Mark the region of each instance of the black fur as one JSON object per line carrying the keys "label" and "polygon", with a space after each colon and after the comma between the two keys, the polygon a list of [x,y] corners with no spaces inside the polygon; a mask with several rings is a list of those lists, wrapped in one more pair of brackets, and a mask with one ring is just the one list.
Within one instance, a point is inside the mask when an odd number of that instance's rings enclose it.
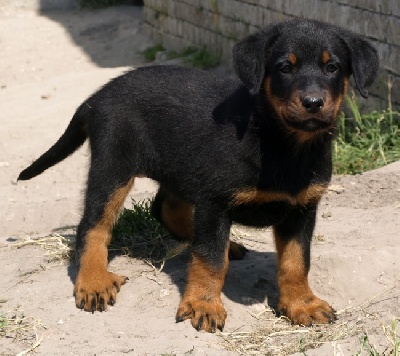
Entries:
{"label": "black fur", "polygon": [[[235,193],[252,189],[263,192],[282,192],[290,197],[295,197],[303,190],[314,185],[325,185],[330,181],[332,169],[331,144],[335,128],[336,111],[314,113],[293,110],[293,97],[300,102],[307,96],[330,97],[332,108],[342,99],[346,80],[352,73],[362,96],[366,96],[368,87],[375,78],[378,66],[376,51],[366,42],[354,34],[334,26],[314,21],[296,20],[268,27],[240,41],[233,50],[233,65],[241,82],[218,79],[208,72],[172,66],[151,66],[133,70],[113,80],[84,102],[78,109],[65,133],[53,147],[19,175],[20,180],[30,179],[68,156],[89,137],[92,155],[84,213],[77,234],[78,251],[85,247],[85,234],[98,222],[111,195],[135,176],[146,176],[160,182],[164,188],[195,207],[193,251],[212,267],[222,267],[231,223],[235,221],[246,225],[259,226],[274,225],[281,239],[298,239],[304,250],[304,262],[308,271],[311,238],[314,226],[318,200],[308,202],[304,205],[281,199],[274,201],[234,201]],[[321,62],[322,51],[329,51],[329,65]],[[288,115],[283,117],[279,112],[280,102],[287,106]],[[296,64],[288,63],[287,57],[292,53],[296,55]]]}

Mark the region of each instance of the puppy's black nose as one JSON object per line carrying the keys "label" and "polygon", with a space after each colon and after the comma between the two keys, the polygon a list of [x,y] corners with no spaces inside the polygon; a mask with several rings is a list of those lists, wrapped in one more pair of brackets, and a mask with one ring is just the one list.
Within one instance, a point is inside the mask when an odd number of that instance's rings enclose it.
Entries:
{"label": "puppy's black nose", "polygon": [[322,97],[306,96],[302,101],[302,105],[306,108],[307,112],[312,113],[316,113],[320,111],[324,104],[324,101]]}

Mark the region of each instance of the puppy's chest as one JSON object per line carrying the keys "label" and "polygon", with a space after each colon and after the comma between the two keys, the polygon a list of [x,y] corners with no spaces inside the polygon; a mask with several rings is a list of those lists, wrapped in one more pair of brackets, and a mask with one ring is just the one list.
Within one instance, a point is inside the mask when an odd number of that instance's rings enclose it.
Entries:
{"label": "puppy's chest", "polygon": [[262,227],[273,225],[283,221],[289,212],[293,209],[312,206],[316,206],[327,188],[326,184],[314,183],[297,191],[291,192],[283,190],[269,190],[257,188],[248,188],[237,190],[232,197],[229,211],[233,221],[244,225]]}
{"label": "puppy's chest", "polygon": [[241,188],[235,190],[231,197],[231,206],[262,205],[273,203],[284,203],[290,206],[307,206],[310,204],[317,204],[327,189],[331,176],[331,166],[324,156],[324,150],[315,150],[307,155],[303,153],[297,156],[291,152],[287,153],[283,149],[281,153],[269,148],[260,160],[261,164],[258,167],[258,172],[254,172],[253,177],[246,182]]}
{"label": "puppy's chest", "polygon": [[271,189],[265,188],[252,187],[240,189],[235,192],[232,197],[231,204],[233,206],[262,205],[271,203],[282,202],[294,206],[306,206],[310,204],[317,204],[327,189],[327,183],[311,183],[311,184],[294,192],[290,192],[289,190]]}

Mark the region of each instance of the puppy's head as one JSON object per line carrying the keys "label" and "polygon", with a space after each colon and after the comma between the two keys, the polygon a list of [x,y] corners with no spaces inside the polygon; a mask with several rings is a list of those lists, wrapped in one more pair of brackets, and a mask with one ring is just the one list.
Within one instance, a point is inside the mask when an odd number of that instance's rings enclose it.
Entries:
{"label": "puppy's head", "polygon": [[369,43],[352,33],[335,26],[315,21],[303,20],[293,20],[268,27],[240,41],[233,49],[233,66],[238,76],[252,94],[263,93],[266,97],[266,101],[275,111],[279,118],[289,130],[300,134],[304,137],[311,137],[314,133],[330,130],[335,124],[336,117],[340,106],[347,89],[349,76],[353,75],[360,94],[366,98],[368,94],[368,88],[376,77],[379,63],[376,51]]}

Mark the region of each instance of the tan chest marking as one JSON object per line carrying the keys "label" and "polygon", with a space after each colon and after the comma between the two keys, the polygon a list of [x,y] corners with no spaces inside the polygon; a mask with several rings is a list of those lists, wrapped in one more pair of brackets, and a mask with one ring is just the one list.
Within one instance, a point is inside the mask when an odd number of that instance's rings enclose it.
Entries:
{"label": "tan chest marking", "polygon": [[238,191],[233,195],[232,204],[234,206],[245,204],[263,204],[273,202],[287,202],[293,205],[298,205],[305,206],[310,203],[318,203],[327,188],[327,184],[315,184],[301,190],[298,194],[294,195],[285,192],[260,190],[255,188],[249,188]]}

